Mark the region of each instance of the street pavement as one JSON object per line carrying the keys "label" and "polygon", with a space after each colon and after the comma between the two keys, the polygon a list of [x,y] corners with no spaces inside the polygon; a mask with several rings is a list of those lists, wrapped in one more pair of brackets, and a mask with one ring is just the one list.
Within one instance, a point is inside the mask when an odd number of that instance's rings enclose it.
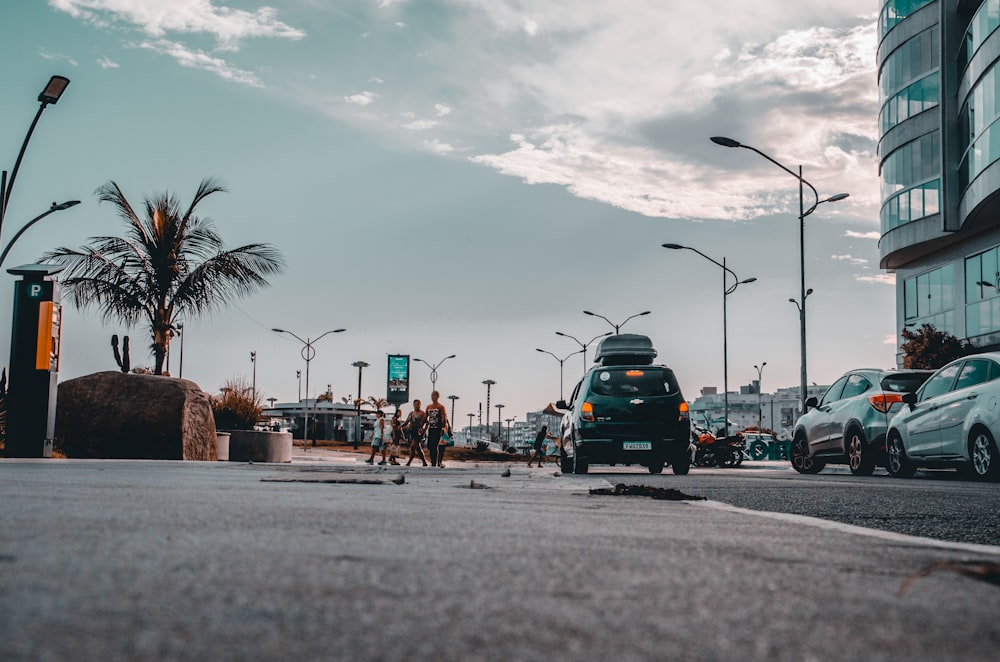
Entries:
{"label": "street pavement", "polygon": [[[99,460],[0,460],[0,660],[838,660],[993,660],[1000,641],[1000,587],[976,578],[976,569],[1000,562],[1000,547],[944,543],[814,520],[746,511],[709,502],[592,495],[590,489],[611,487],[605,477],[560,475],[554,465],[528,470],[522,465],[446,461],[447,468],[370,467],[351,454],[296,448],[291,465]],[[665,486],[685,492],[685,477],[665,476]]]}

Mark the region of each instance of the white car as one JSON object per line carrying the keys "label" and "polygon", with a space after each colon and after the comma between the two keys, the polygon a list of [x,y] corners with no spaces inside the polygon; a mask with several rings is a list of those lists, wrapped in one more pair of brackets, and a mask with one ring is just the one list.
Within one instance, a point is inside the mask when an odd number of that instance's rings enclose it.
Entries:
{"label": "white car", "polygon": [[990,352],[968,356],[951,362],[934,373],[915,393],[903,395],[904,406],[891,421],[887,434],[887,470],[893,477],[912,477],[918,467],[957,468],[979,479],[997,480],[1000,475],[1000,455],[996,441],[1000,432],[1000,353]]}

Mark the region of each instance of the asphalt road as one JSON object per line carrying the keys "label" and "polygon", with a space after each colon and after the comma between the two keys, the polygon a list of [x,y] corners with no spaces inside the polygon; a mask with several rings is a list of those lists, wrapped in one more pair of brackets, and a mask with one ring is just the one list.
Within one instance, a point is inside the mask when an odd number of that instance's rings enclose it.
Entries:
{"label": "asphalt road", "polygon": [[[498,466],[384,471],[363,466],[294,466],[125,461],[1,461],[0,466],[0,660],[26,660],[568,660],[994,660],[1000,641],[1000,587],[976,578],[984,565],[1000,563],[1000,548],[951,544],[788,521],[778,516],[731,511],[720,505],[589,494],[609,483],[600,476],[575,477],[517,467],[505,478]],[[708,492],[712,483],[734,478],[697,472],[685,478],[659,477],[689,493]],[[770,480],[746,478],[751,493]],[[362,483],[403,475],[404,482]]]}
{"label": "asphalt road", "polygon": [[672,476],[667,468],[662,475],[652,476],[640,467],[591,467],[591,473],[613,482],[682,488],[687,492],[747,509],[811,516],[854,525],[948,541],[1000,546],[1000,483],[983,483],[960,479],[954,471],[921,471],[913,480],[894,479],[883,473],[869,477],[857,477],[827,470],[817,475],[801,475],[786,467],[766,468],[706,469],[693,467],[689,476]]}

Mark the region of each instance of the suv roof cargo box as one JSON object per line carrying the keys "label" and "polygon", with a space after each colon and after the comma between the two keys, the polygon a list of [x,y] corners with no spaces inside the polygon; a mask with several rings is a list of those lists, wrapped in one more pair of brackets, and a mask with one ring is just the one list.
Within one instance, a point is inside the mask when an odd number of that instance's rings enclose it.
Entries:
{"label": "suv roof cargo box", "polygon": [[657,355],[657,351],[653,346],[650,338],[637,334],[620,334],[606,337],[599,343],[594,360],[598,364],[606,366],[632,364],[649,365]]}

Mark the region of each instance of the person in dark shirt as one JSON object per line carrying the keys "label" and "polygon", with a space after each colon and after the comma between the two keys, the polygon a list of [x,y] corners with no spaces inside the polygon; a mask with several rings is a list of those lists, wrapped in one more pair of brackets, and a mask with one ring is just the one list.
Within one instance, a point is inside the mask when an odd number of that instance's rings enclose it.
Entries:
{"label": "person in dark shirt", "polygon": [[548,434],[547,425],[543,424],[536,435],[533,447],[533,453],[526,466],[531,467],[533,461],[537,458],[537,465],[540,469],[544,462],[544,450],[543,446],[546,438],[556,439],[555,435]]}
{"label": "person in dark shirt", "polygon": [[439,392],[435,390],[431,394],[431,403],[427,408],[427,446],[432,466],[441,466],[441,458],[444,449],[440,444],[442,433],[448,426],[447,412],[445,406],[439,403]]}

